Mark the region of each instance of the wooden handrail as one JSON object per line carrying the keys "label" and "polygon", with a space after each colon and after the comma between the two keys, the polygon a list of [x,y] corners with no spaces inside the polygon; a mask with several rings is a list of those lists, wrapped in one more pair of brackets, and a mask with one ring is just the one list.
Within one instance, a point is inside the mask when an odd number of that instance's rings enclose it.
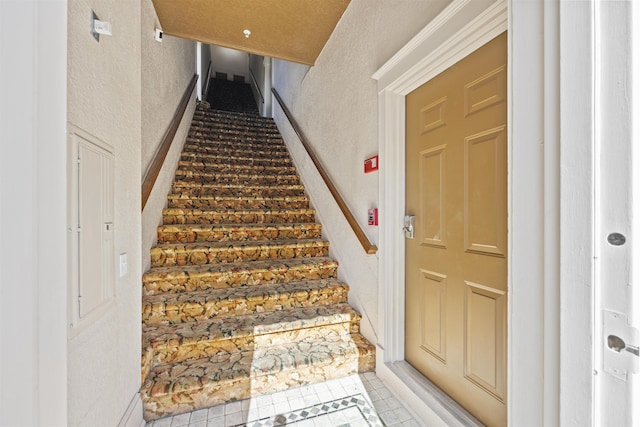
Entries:
{"label": "wooden handrail", "polygon": [[195,74],[185,92],[169,126],[162,139],[160,146],[153,159],[144,177],[142,185],[142,209],[143,211],[165,160],[179,126],[196,84],[198,78],[198,74]]}
{"label": "wooden handrail", "polygon": [[377,251],[377,247],[371,243],[351,212],[316,155],[312,149],[309,142],[305,136],[289,110],[275,88],[272,88],[272,92],[300,140],[324,181],[335,200],[357,237],[367,254],[375,254]]}

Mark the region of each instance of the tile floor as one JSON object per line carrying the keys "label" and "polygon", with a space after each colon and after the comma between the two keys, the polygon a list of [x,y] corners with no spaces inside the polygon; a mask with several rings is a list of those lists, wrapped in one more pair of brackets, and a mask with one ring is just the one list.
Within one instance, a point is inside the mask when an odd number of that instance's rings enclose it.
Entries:
{"label": "tile floor", "polygon": [[147,423],[145,427],[226,427],[239,426],[260,427],[285,426],[308,427],[358,427],[362,426],[419,427],[421,424],[415,420],[399,400],[395,398],[374,373],[365,373],[272,394],[230,403],[162,419]]}

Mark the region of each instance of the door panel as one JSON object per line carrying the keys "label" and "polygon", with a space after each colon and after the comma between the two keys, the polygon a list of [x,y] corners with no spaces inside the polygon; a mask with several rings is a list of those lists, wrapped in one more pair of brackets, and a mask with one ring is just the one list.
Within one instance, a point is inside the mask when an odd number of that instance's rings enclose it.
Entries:
{"label": "door panel", "polygon": [[421,300],[422,305],[420,310],[421,338],[421,347],[446,364],[446,276],[435,272],[421,270],[423,274],[423,282],[421,286],[422,297]]}
{"label": "door panel", "polygon": [[465,357],[465,377],[472,381],[503,402],[505,397],[506,380],[505,373],[501,366],[505,366],[506,348],[505,336],[506,328],[506,300],[504,292],[477,283],[465,282],[467,289],[465,301],[465,334],[466,338]]}
{"label": "door panel", "polygon": [[507,210],[506,197],[506,128],[503,126],[465,139],[465,154],[464,163],[465,185],[464,209],[465,250],[495,255],[506,256],[506,218],[505,214]]}
{"label": "door panel", "polygon": [[488,426],[506,425],[506,387],[507,231],[506,34],[503,34],[408,95],[406,109],[406,214],[416,215],[415,238],[406,241],[406,348],[405,359]]}
{"label": "door panel", "polygon": [[446,247],[446,222],[444,200],[445,202],[446,152],[446,145],[442,145],[422,152],[420,154],[420,182],[422,187],[420,190],[423,196],[419,217],[421,222],[421,227],[418,227],[422,243],[440,247]]}

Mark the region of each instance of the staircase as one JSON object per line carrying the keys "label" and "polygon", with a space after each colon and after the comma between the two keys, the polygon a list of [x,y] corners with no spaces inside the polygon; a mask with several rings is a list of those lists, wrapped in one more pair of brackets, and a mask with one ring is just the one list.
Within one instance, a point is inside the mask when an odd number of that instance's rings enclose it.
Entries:
{"label": "staircase", "polygon": [[337,262],[328,257],[329,243],[321,238],[321,229],[273,120],[252,115],[211,110],[207,103],[199,103],[184,148],[158,234],[158,245],[151,249],[152,268],[143,275],[142,321],[143,325],[142,396],[146,421],[374,369],[375,349],[359,332],[360,315],[347,304],[348,286],[337,279]]}

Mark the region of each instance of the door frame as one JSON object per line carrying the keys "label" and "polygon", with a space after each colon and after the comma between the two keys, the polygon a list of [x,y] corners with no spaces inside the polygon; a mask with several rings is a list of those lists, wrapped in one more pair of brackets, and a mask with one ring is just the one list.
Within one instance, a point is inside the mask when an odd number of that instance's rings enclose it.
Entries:
{"label": "door frame", "polygon": [[[566,337],[568,343],[580,342],[591,333],[590,322],[578,324],[590,316],[590,308],[579,301],[586,291],[579,289],[577,301],[568,305],[582,305],[570,325],[562,330],[560,320],[560,222],[560,76],[560,10],[562,6],[524,0],[454,0],[450,5],[372,76],[378,83],[380,182],[379,324],[378,328],[377,373],[420,419],[439,425],[467,425],[476,422],[466,412],[404,361],[404,285],[405,240],[402,231],[405,203],[405,98],[407,94],[504,31],[509,30],[508,149],[509,268],[508,321],[508,417],[510,425],[559,425],[561,397],[567,397],[566,408],[577,424],[584,420],[590,423],[591,414],[576,414],[580,408],[592,407],[590,369],[586,374],[580,369],[591,364],[591,357],[562,374],[560,370],[561,351],[560,336]],[[561,23],[573,28],[585,15],[567,16]],[[587,118],[571,116],[569,121],[578,128]],[[592,77],[588,69],[575,82],[576,86]],[[582,170],[569,181],[591,175],[590,170]],[[569,71],[578,71],[581,64],[576,62]],[[589,225],[592,219],[588,214],[583,223]],[[562,293],[576,291],[569,286]],[[574,34],[577,40],[586,34]],[[570,266],[562,272],[571,272]]]}

